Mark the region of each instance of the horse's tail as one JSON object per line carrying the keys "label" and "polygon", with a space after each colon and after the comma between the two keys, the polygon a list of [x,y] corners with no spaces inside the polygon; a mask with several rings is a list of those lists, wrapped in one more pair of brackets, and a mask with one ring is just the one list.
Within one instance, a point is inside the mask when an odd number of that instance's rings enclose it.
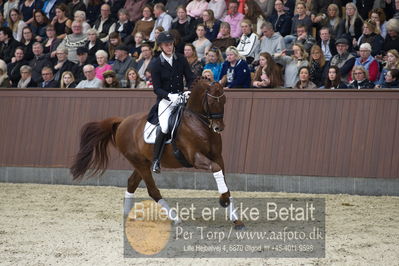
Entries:
{"label": "horse's tail", "polygon": [[70,170],[74,180],[81,180],[87,171],[91,168],[93,171],[89,177],[91,177],[98,173],[103,174],[107,168],[108,162],[108,145],[111,140],[114,145],[116,140],[114,140],[115,134],[120,123],[122,122],[123,118],[113,117],[114,118],[109,118],[99,122],[89,122],[82,127],[80,137],[80,149],[73,161],[73,163]]}

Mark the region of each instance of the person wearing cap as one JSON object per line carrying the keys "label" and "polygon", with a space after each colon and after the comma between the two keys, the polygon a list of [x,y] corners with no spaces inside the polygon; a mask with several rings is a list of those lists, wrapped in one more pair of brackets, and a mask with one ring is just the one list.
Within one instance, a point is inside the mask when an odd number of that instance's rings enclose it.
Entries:
{"label": "person wearing cap", "polygon": [[348,52],[349,47],[349,43],[347,39],[343,38],[339,38],[341,39],[336,40],[336,44],[337,54],[333,56],[330,62],[330,66],[336,66],[340,69],[341,79],[342,82],[346,82],[348,81],[348,77],[352,68],[353,68],[355,61],[355,56]]}
{"label": "person wearing cap", "polygon": [[[194,78],[194,74],[193,74],[186,58],[182,55],[174,52],[174,39],[170,33],[166,31],[160,33],[157,39],[157,42],[162,51],[159,57],[158,56],[151,65],[151,72],[154,91],[157,96],[157,102],[151,110],[147,120],[153,124],[160,124],[160,130],[158,130],[154,147],[154,154],[152,167],[152,171],[156,173],[160,173],[160,160],[163,150],[165,144],[166,136],[169,130],[168,125],[169,116],[181,98],[179,94],[183,93],[184,89],[184,78],[189,88]],[[189,92],[185,92],[187,96]]]}
{"label": "person wearing cap", "polygon": [[104,82],[103,80],[103,88],[120,88],[119,81],[117,80],[115,72],[111,70],[107,70],[109,71],[105,71],[102,75],[103,75]]}
{"label": "person wearing cap", "polygon": [[80,81],[76,87],[77,88],[93,88],[95,89],[102,88],[102,82],[100,79],[96,78],[96,75],[94,66],[90,64],[83,66],[83,71],[86,78],[86,80],[84,80]]}
{"label": "person wearing cap", "polygon": [[89,64],[88,59],[88,54],[89,52],[87,48],[85,47],[78,47],[77,50],[77,54],[78,60],[76,73],[75,80],[77,82],[79,82],[86,78],[85,77],[84,75],[83,68],[85,65]]}
{"label": "person wearing cap", "polygon": [[363,43],[362,45],[361,43],[359,50],[360,56],[356,58],[354,66],[363,66],[368,72],[368,78],[371,82],[375,82],[378,78],[379,74],[379,65],[377,61],[371,54],[372,49],[370,44],[368,43]]}
{"label": "person wearing cap", "polygon": [[112,69],[116,74],[118,80],[123,80],[125,76],[126,71],[131,67],[132,67],[136,68],[137,64],[135,60],[128,54],[129,52],[129,47],[124,44],[120,44],[122,45],[118,45],[115,49],[115,60],[113,66],[112,64]]}

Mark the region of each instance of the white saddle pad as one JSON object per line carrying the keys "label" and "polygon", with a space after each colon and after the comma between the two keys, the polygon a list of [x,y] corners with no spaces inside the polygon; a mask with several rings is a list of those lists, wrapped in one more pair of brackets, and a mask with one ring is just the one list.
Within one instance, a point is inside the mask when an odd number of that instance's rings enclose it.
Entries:
{"label": "white saddle pad", "polygon": [[[155,143],[156,135],[156,129],[157,125],[154,125],[148,122],[147,122],[144,128],[144,132],[143,137],[144,135],[144,141],[149,144],[153,144]],[[170,139],[166,141],[167,144],[171,143],[171,139]]]}

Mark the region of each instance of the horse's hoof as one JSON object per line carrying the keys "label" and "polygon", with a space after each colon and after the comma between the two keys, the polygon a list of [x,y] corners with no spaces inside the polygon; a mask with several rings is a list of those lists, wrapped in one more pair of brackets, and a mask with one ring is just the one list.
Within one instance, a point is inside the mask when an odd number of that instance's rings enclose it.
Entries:
{"label": "horse's hoof", "polygon": [[234,229],[237,230],[241,230],[245,229],[245,226],[243,222],[238,220],[236,221],[234,221]]}
{"label": "horse's hoof", "polygon": [[223,196],[220,196],[219,201],[220,205],[224,208],[226,208],[230,205],[230,201],[229,197],[224,198]]}

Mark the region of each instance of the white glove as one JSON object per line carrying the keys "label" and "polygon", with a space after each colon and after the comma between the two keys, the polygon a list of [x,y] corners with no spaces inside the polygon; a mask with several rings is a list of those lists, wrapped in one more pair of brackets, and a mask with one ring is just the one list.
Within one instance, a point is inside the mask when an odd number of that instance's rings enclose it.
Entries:
{"label": "white glove", "polygon": [[168,97],[170,100],[172,104],[176,104],[178,103],[180,99],[180,95],[178,94],[169,93],[168,96]]}
{"label": "white glove", "polygon": [[184,92],[183,93],[184,97],[186,101],[189,99],[191,92],[192,91],[186,91]]}

